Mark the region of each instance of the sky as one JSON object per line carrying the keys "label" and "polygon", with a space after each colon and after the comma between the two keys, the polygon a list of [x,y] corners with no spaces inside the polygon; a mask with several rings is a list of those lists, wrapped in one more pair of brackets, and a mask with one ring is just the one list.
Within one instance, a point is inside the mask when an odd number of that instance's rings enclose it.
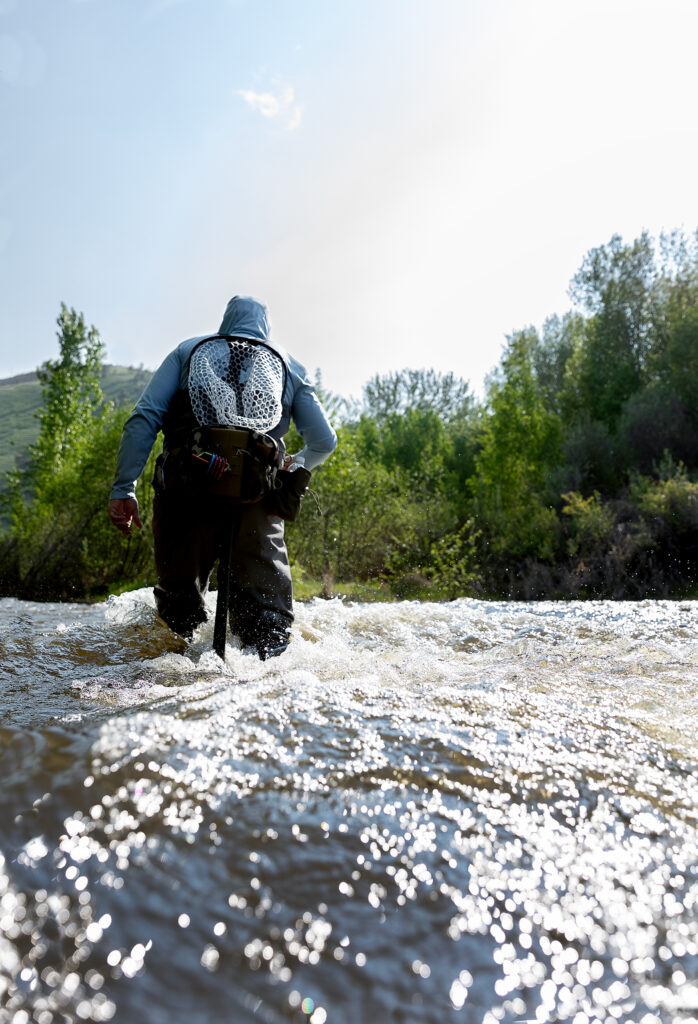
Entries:
{"label": "sky", "polygon": [[28,371],[57,354],[55,320],[64,301],[100,330],[110,363],[154,368],[183,338],[215,331],[231,294],[250,294],[269,305],[274,337],[336,394],[356,397],[372,375],[422,366],[465,378],[477,394],[500,358],[507,335],[572,308],[567,285],[588,251],[620,233],[628,242],[643,232],[698,229],[698,191],[695,41],[698,36],[698,3],[691,0],[0,0],[0,378]]}

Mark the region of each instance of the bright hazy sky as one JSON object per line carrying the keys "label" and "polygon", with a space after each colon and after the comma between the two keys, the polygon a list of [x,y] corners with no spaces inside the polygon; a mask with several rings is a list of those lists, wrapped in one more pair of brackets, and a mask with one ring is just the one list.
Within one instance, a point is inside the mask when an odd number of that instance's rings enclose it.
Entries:
{"label": "bright hazy sky", "polygon": [[249,293],[269,304],[274,336],[336,393],[357,395],[368,377],[409,366],[452,370],[480,390],[484,376],[497,364],[506,334],[571,308],[566,289],[585,252],[619,232],[629,241],[641,232],[698,227],[696,44],[698,20],[697,0],[0,0],[0,378],[32,369],[56,353],[55,322],[61,300],[83,312],[105,338],[108,362],[154,367],[183,338],[216,330],[229,296]]}

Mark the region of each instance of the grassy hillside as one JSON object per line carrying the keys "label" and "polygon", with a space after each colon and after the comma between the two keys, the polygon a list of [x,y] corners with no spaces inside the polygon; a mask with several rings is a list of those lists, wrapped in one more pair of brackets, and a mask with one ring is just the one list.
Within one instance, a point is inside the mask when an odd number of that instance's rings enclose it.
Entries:
{"label": "grassy hillside", "polygon": [[[41,387],[34,372],[0,380],[0,488],[5,473],[13,467],[16,458],[21,459],[38,435],[38,421],[35,415],[41,405]],[[102,388],[108,400],[118,406],[134,404],[151,376],[151,371],[129,367],[105,365],[102,381]]]}

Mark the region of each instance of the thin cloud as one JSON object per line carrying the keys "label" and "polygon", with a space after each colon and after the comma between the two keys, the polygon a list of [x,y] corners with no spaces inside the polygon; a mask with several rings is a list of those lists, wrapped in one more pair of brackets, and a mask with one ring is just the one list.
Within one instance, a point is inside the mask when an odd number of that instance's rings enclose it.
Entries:
{"label": "thin cloud", "polygon": [[238,90],[238,94],[251,109],[267,119],[277,119],[286,131],[293,131],[299,127],[302,119],[302,108],[295,100],[295,94],[292,86],[278,82],[274,91],[257,92],[250,89]]}

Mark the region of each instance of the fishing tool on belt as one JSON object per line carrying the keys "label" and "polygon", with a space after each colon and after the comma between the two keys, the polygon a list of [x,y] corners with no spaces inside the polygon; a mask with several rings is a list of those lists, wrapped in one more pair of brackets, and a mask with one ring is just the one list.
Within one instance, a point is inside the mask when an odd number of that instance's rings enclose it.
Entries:
{"label": "fishing tool on belt", "polygon": [[[193,492],[234,506],[268,500],[270,512],[286,519],[296,519],[311,474],[300,467],[292,474],[282,469],[283,457],[278,442],[268,433],[280,424],[287,371],[283,358],[266,342],[217,334],[199,342],[191,354],[186,388],[170,406],[165,432],[171,443],[156,472],[156,483],[164,490]],[[233,514],[221,545],[218,570],[218,587],[213,646],[219,657],[224,657],[228,613],[231,557],[235,542],[238,517]]]}
{"label": "fishing tool on belt", "polygon": [[219,480],[225,472],[233,472],[226,459],[222,456],[207,452],[200,454],[192,451],[192,457],[206,463],[206,473],[215,480]]}

